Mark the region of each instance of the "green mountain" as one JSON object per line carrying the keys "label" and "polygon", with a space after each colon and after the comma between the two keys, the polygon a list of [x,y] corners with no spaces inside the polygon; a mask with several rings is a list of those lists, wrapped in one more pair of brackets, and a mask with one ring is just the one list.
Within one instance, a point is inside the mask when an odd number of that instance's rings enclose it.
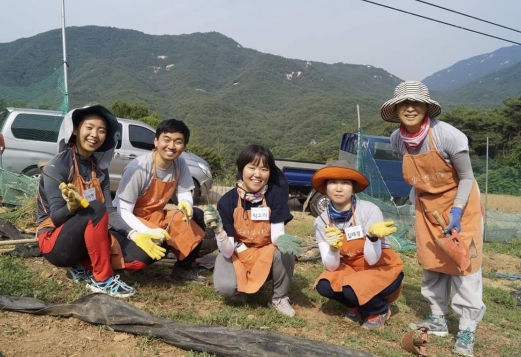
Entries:
{"label": "green mountain", "polygon": [[[147,106],[162,118],[177,118],[185,121],[191,127],[193,144],[208,146],[231,161],[242,147],[253,142],[267,145],[277,157],[319,160],[336,158],[342,132],[357,130],[357,104],[360,108],[362,128],[368,133],[387,134],[396,126],[382,122],[378,112],[381,104],[391,97],[395,87],[401,80],[382,69],[367,65],[329,64],[285,58],[245,48],[235,41],[216,32],[174,36],[168,35],[148,35],[137,31],[103,27],[67,27],[67,50],[69,99],[71,108],[97,102],[109,107],[118,100]],[[0,97],[9,102],[23,102],[29,107],[49,106],[51,92],[45,81],[56,80],[51,75],[62,63],[61,30],[54,30],[31,37],[0,45]],[[456,102],[450,92],[432,93],[433,98],[442,102],[444,109],[463,103],[472,105],[480,102],[469,96],[467,103],[461,98]],[[505,97],[497,97],[497,104]]]}

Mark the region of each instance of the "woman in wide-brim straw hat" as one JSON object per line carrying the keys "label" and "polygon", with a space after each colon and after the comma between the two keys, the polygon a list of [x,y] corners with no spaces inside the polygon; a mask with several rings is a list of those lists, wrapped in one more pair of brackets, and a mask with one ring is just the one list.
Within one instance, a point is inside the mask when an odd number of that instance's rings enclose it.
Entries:
{"label": "woman in wide-brim straw hat", "polygon": [[339,302],[347,307],[346,318],[361,324],[364,329],[382,329],[390,315],[389,305],[400,295],[403,276],[403,263],[391,246],[386,236],[397,231],[392,221],[384,222],[381,210],[373,203],[359,199],[353,194],[362,191],[370,185],[367,178],[346,161],[337,161],[326,165],[315,173],[312,179],[312,185],[319,192],[326,195],[330,201],[327,208],[314,222],[315,234],[325,270],[317,279],[315,285],[317,290],[321,295]]}
{"label": "woman in wide-brim straw hat", "polygon": [[[474,332],[478,322],[482,319],[486,309],[482,299],[482,278],[481,273],[483,233],[482,218],[478,186],[474,178],[469,154],[468,139],[461,131],[449,124],[433,118],[441,113],[441,105],[430,98],[428,89],[423,83],[415,81],[406,81],[396,87],[393,98],[383,104],[381,108],[381,116],[386,121],[400,123],[400,127],[391,134],[391,144],[394,150],[403,156],[403,174],[405,181],[413,186],[411,197],[416,209],[416,237],[418,261],[424,270],[421,294],[430,302],[431,314],[428,320],[410,324],[410,328],[428,327],[430,333],[445,337],[448,333],[445,316],[448,312],[449,298],[452,289],[452,308],[459,316],[459,330],[453,352],[472,357],[474,342]],[[474,245],[477,252],[472,259],[469,267],[463,271],[435,242],[443,230],[432,216],[434,210],[448,217],[447,233],[454,229],[459,232],[465,245]]]}

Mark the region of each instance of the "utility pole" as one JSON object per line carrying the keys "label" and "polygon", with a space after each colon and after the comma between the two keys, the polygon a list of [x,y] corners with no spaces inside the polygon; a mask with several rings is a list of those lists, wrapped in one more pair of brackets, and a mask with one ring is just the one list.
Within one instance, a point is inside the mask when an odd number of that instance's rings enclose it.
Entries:
{"label": "utility pole", "polygon": [[68,65],[66,55],[66,47],[65,24],[65,8],[64,1],[66,0],[61,0],[62,5],[61,8],[62,30],[62,38],[63,56],[63,60],[64,80],[65,98],[65,102],[68,112],[69,104],[69,99],[68,94],[69,96],[68,87],[68,80],[67,69]]}

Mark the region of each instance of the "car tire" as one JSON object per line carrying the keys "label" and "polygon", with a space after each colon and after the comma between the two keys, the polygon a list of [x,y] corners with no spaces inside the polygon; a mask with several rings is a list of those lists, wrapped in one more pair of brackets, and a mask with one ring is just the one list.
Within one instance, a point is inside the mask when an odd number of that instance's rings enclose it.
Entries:
{"label": "car tire", "polygon": [[329,199],[325,196],[322,194],[318,192],[316,192],[313,196],[310,201],[310,210],[311,214],[315,217],[318,217],[322,212],[326,210],[329,203]]}
{"label": "car tire", "polygon": [[39,178],[41,174],[40,169],[39,169],[36,167],[32,167],[28,169],[26,169],[23,173],[23,174],[32,178]]}
{"label": "car tire", "polygon": [[193,198],[195,199],[201,196],[201,191],[199,183],[194,179],[193,178],[194,188],[194,189],[192,193]]}

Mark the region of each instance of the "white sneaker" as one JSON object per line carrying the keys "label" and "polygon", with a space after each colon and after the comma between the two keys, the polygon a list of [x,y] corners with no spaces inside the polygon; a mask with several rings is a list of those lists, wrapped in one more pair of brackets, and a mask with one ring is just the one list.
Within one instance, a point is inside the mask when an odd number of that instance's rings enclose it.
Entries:
{"label": "white sneaker", "polygon": [[287,316],[292,317],[295,315],[295,310],[291,307],[289,297],[282,297],[284,298],[277,299],[273,299],[272,301],[272,305],[281,313]]}

